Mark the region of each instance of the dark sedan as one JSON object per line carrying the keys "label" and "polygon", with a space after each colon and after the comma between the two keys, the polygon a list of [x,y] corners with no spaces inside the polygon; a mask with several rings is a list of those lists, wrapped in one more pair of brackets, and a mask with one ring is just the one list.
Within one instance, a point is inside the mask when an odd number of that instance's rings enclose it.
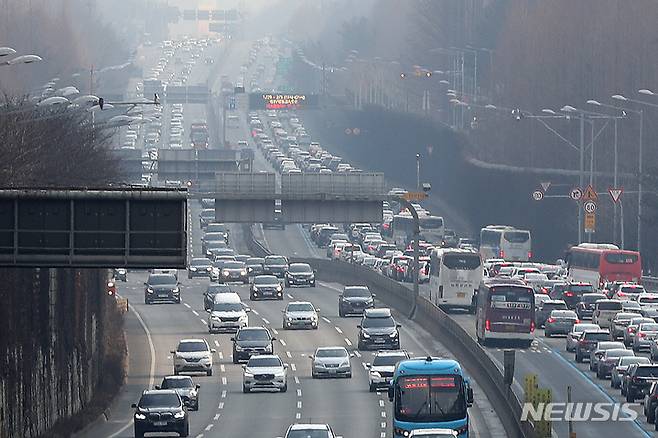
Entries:
{"label": "dark sedan", "polygon": [[210,284],[207,288],[204,294],[204,309],[207,311],[212,309],[215,299],[215,295],[222,293],[234,293],[234,291],[229,285],[225,284]]}
{"label": "dark sedan", "polygon": [[338,304],[339,316],[342,317],[352,314],[362,315],[365,309],[374,307],[374,299],[375,295],[371,293],[367,286],[357,285],[344,286],[343,292],[339,295]]}
{"label": "dark sedan", "polygon": [[274,354],[274,346],[273,341],[277,339],[272,337],[269,331],[263,327],[246,327],[238,330],[235,336],[231,340],[233,343],[233,363],[238,363],[239,361],[248,360],[253,355]]}
{"label": "dark sedan", "polygon": [[264,272],[264,258],[256,257],[248,258],[245,263],[247,268],[248,274],[250,276],[262,275]]}
{"label": "dark sedan", "polygon": [[146,305],[158,301],[172,301],[176,303],[181,303],[181,292],[179,284],[175,276],[171,274],[150,274],[147,281],[144,283],[145,287],[144,297]]}
{"label": "dark sedan", "polygon": [[274,299],[283,300],[283,288],[278,278],[272,275],[260,275],[255,277],[251,285],[250,296],[250,300],[269,299]]}
{"label": "dark sedan", "polygon": [[288,270],[288,261],[286,257],[278,255],[271,255],[265,257],[264,264],[264,273],[276,276],[276,277],[283,278]]}
{"label": "dark sedan", "polygon": [[285,282],[286,286],[297,285],[305,285],[313,287],[315,286],[315,274],[313,270],[309,264],[303,263],[294,263],[289,266],[288,270],[285,275]]}

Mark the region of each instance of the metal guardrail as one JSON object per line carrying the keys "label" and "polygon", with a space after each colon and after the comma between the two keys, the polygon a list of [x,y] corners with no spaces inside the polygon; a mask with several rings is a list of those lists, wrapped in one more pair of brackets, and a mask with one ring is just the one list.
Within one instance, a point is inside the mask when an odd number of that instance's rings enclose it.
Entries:
{"label": "metal guardrail", "polygon": [[[509,436],[523,438],[536,438],[536,433],[531,422],[521,420],[522,403],[510,387],[505,384],[502,372],[486,352],[464,329],[447,314],[428,300],[420,297],[414,320],[422,327],[451,348],[451,352],[465,365],[470,375],[476,379],[490,400]],[[379,300],[405,314],[411,309],[413,298],[412,291],[405,286],[366,267],[345,262],[314,258],[310,259],[290,258],[291,262],[309,263],[317,272],[318,280],[333,281],[337,278],[349,284],[367,284],[371,290],[376,291]],[[269,255],[270,251],[255,238],[250,225],[245,225],[243,230],[246,243],[250,251],[259,256]]]}

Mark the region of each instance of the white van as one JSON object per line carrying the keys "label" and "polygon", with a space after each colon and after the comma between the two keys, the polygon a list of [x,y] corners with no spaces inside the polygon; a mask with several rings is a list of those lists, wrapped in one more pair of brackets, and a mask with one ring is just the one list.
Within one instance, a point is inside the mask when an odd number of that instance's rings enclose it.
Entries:
{"label": "white van", "polygon": [[241,328],[248,326],[248,317],[247,313],[251,310],[243,304],[237,293],[221,293],[216,295],[211,309],[208,309],[209,314],[208,321],[208,329],[209,333],[218,332],[223,330],[230,331],[236,331]]}
{"label": "white van", "polygon": [[623,308],[621,301],[615,300],[598,300],[595,304],[595,309],[592,318],[592,323],[597,324],[602,328],[611,328],[611,322],[619,312],[621,312]]}

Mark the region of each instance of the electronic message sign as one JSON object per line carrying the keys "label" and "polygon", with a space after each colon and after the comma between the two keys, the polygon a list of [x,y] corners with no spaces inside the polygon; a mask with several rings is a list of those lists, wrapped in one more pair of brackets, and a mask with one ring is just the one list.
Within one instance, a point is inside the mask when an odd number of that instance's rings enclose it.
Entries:
{"label": "electronic message sign", "polygon": [[264,109],[312,109],[318,108],[319,96],[315,94],[293,93],[273,92],[271,93],[251,93],[249,96],[249,108],[253,110]]}

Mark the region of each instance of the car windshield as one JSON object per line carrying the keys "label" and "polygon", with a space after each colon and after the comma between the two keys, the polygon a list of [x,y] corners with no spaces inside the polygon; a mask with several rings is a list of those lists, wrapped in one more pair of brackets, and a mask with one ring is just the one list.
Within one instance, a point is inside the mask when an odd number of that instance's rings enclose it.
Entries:
{"label": "car windshield", "polygon": [[623,344],[619,342],[599,342],[597,346],[597,349],[602,350],[621,349],[625,348]]}
{"label": "car windshield", "polygon": [[161,275],[150,275],[148,279],[148,285],[170,285],[178,283],[174,275],[159,274]]}
{"label": "car windshield", "polygon": [[638,254],[612,253],[607,253],[604,257],[606,261],[611,264],[633,264],[638,262]]}
{"label": "car windshield", "polygon": [[620,287],[621,292],[626,293],[637,294],[644,293],[646,292],[643,286],[625,286],[627,287],[622,286],[623,287]]}
{"label": "car windshield", "polygon": [[203,266],[204,267],[211,266],[211,262],[209,259],[203,258],[201,259],[192,259],[191,264],[191,266],[199,267]]}
{"label": "car windshield", "polygon": [[142,396],[139,402],[139,407],[144,408],[172,407],[176,407],[182,405],[179,396],[175,393],[150,393],[142,395]]}
{"label": "car windshield", "polygon": [[571,285],[566,288],[566,291],[579,294],[593,292],[593,287],[590,285]]}
{"label": "car windshield", "polygon": [[620,301],[602,301],[604,302],[599,302],[597,303],[597,307],[599,310],[603,310],[618,311],[622,310],[622,305]]}
{"label": "car windshield", "polygon": [[392,317],[385,317],[383,318],[363,318],[362,327],[367,328],[376,328],[395,327],[395,322]]}
{"label": "car windshield", "polygon": [[346,350],[342,348],[332,348],[328,349],[318,349],[316,352],[316,357],[348,357],[348,354]]}
{"label": "car windshield", "polygon": [[658,296],[654,297],[642,297],[642,296],[638,298],[638,303],[639,301],[640,305],[645,304],[657,304],[658,302]]}
{"label": "car windshield", "polygon": [[312,272],[312,270],[310,266],[305,264],[294,264],[289,266],[289,272],[294,273],[308,273]]}
{"label": "car windshield", "polygon": [[208,347],[206,343],[202,341],[190,341],[188,342],[183,342],[179,343],[177,350],[179,352],[191,352],[204,351],[208,351]]}
{"label": "car windshield", "polygon": [[610,334],[606,332],[592,333],[588,333],[586,332],[583,338],[589,341],[604,341],[610,339]]}
{"label": "car windshield", "polygon": [[231,261],[227,261],[223,266],[224,269],[240,269],[245,267],[245,265],[243,262]]}
{"label": "car windshield", "polygon": [[565,303],[556,303],[544,302],[543,305],[543,309],[552,311],[552,309],[567,309],[567,307]]}
{"label": "car windshield", "polygon": [[327,430],[319,429],[309,429],[305,430],[290,430],[286,437],[287,438],[329,438],[329,434]]}
{"label": "car windshield", "polygon": [[254,284],[257,285],[265,285],[278,284],[279,282],[278,278],[274,276],[259,276],[254,279]]}
{"label": "car windshield", "polygon": [[553,311],[552,311],[550,316],[554,318],[571,319],[577,319],[577,317],[576,313],[572,311],[557,310]]}
{"label": "car windshield", "polygon": [[223,240],[218,240],[214,241],[210,241],[206,242],[206,247],[209,249],[220,249],[225,248],[227,247],[227,243]]}
{"label": "car windshield", "polygon": [[207,219],[213,218],[214,220],[215,214],[215,210],[213,209],[204,209],[203,211],[202,209],[201,216],[202,218]]}
{"label": "car windshield", "polygon": [[224,233],[217,232],[213,232],[211,233],[206,233],[203,238],[203,240],[208,241],[214,241],[222,240],[226,239]]}
{"label": "car windshield", "polygon": [[640,357],[634,356],[632,357],[624,357],[620,358],[619,366],[628,366],[632,364],[642,364],[646,363],[648,364],[650,363],[650,359],[645,357]]}
{"label": "car windshield", "polygon": [[262,258],[250,258],[246,260],[246,264],[249,266],[261,265],[264,263],[264,259]]}
{"label": "car windshield", "polygon": [[270,339],[269,333],[265,330],[259,329],[260,330],[255,330],[240,330],[237,335],[235,339],[242,341],[265,341]]}
{"label": "car windshield", "polygon": [[400,361],[406,359],[406,355],[376,355],[373,361],[372,366],[394,366]]}
{"label": "car windshield", "polygon": [[250,358],[247,364],[248,367],[279,367],[283,365],[280,359],[276,357],[261,357],[255,356]]}
{"label": "car windshield", "polygon": [[613,357],[634,356],[634,352],[631,350],[619,349],[616,349],[612,350],[608,350],[605,355],[609,358]]}
{"label": "car windshield", "polygon": [[653,366],[649,367],[641,366],[642,367],[638,367],[636,371],[635,376],[642,377],[658,377],[658,366]]}
{"label": "car windshield", "polygon": [[368,297],[372,296],[368,288],[364,287],[352,287],[348,288],[345,288],[344,291],[343,295],[346,297]]}
{"label": "car windshield", "polygon": [[287,262],[285,258],[281,256],[275,256],[271,257],[267,257],[265,260],[266,265],[267,264],[274,265],[283,265],[287,264]]}
{"label": "car windshield", "polygon": [[403,421],[425,422],[452,421],[465,417],[467,408],[462,380],[460,376],[454,375],[433,375],[431,376],[412,376],[400,378],[395,386],[397,394],[395,406],[395,418]]}
{"label": "car windshield", "polygon": [[639,326],[639,330],[642,331],[658,331],[658,324],[650,323],[644,323]]}
{"label": "car windshield", "polygon": [[244,310],[242,303],[225,303],[220,302],[218,303],[214,303],[213,307],[213,311],[224,312],[239,312]]}
{"label": "car windshield", "polygon": [[163,379],[161,386],[162,389],[187,388],[194,387],[193,381],[192,381],[191,377],[184,377],[180,378],[167,378]]}
{"label": "car windshield", "polygon": [[594,295],[584,295],[581,299],[582,302],[586,304],[592,304],[599,300],[606,299],[606,296],[603,294],[598,294]]}
{"label": "car windshield", "polygon": [[573,332],[578,333],[588,330],[598,329],[599,328],[597,325],[593,324],[575,324],[573,327]]}
{"label": "car windshield", "polygon": [[313,311],[314,309],[311,303],[292,303],[288,305],[287,310],[289,312]]}
{"label": "car windshield", "polygon": [[234,292],[231,290],[230,286],[225,284],[212,284],[214,285],[209,285],[207,289],[207,293],[211,294],[224,293],[230,293]]}

